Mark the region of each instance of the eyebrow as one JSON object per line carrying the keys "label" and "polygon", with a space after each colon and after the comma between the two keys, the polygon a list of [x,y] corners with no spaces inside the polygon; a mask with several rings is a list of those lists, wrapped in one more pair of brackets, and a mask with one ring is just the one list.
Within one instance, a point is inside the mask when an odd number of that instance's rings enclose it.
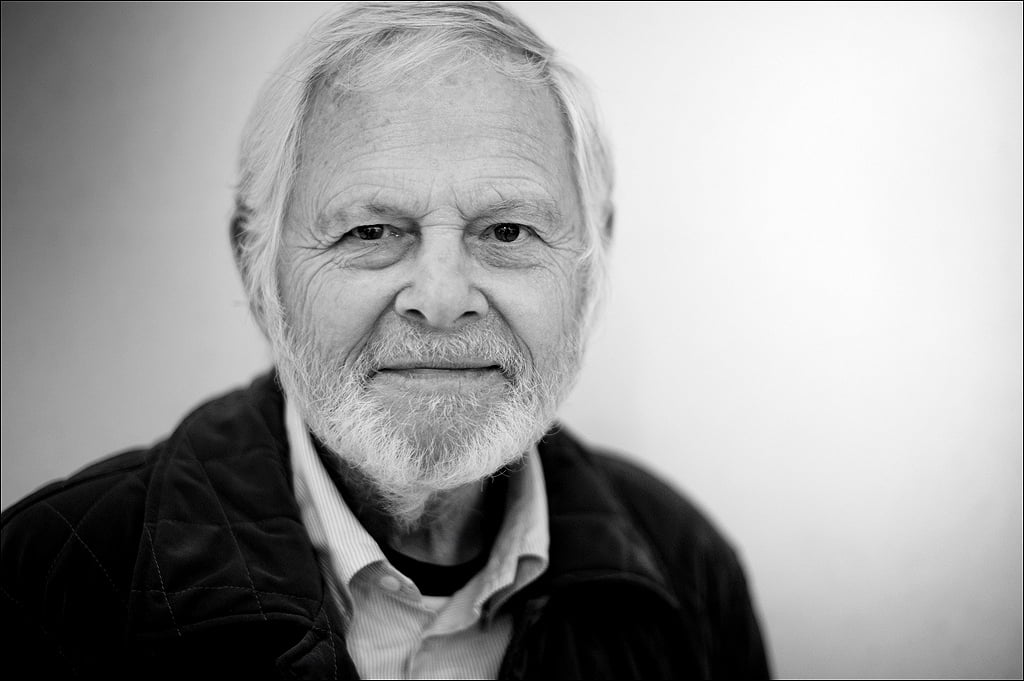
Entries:
{"label": "eyebrow", "polygon": [[[489,204],[472,216],[463,213],[464,219],[475,221],[498,219],[511,213],[524,215],[545,221],[552,226],[562,224],[563,216],[557,205],[552,201],[534,198],[524,199],[516,198],[502,200]],[[326,211],[321,217],[321,221],[346,220],[354,220],[363,215],[384,218],[408,215],[410,211],[388,202],[371,201],[363,203],[356,203]]]}
{"label": "eyebrow", "polygon": [[562,215],[556,204],[548,200],[526,199],[507,199],[488,205],[486,209],[481,212],[481,217],[498,217],[503,214],[514,213],[524,213],[544,220],[553,225],[558,225],[562,223]]}

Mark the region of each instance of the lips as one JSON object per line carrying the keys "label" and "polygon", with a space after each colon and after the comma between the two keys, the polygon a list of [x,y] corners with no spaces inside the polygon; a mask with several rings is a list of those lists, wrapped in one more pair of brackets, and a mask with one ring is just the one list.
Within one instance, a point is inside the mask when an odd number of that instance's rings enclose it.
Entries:
{"label": "lips", "polygon": [[380,389],[388,391],[396,390],[401,393],[426,391],[432,393],[476,392],[481,391],[506,390],[509,382],[499,367],[494,364],[482,365],[418,363],[411,364],[393,365],[382,368],[375,373],[371,379],[373,385]]}
{"label": "lips", "polygon": [[471,359],[454,361],[438,360],[407,360],[389,361],[377,371],[404,371],[425,369],[426,370],[446,370],[455,371],[491,369],[498,370],[502,368],[492,361]]}
{"label": "lips", "polygon": [[371,378],[389,380],[397,380],[401,382],[447,384],[452,382],[465,383],[475,383],[481,380],[492,380],[496,378],[508,379],[505,370],[492,360],[481,358],[460,358],[458,359],[407,359],[389,360],[374,372]]}
{"label": "lips", "polygon": [[384,367],[375,372],[374,376],[380,378],[390,378],[436,380],[440,381],[451,380],[470,380],[505,375],[499,366],[494,364],[478,366],[457,365],[411,364],[406,366],[394,366]]}
{"label": "lips", "polygon": [[483,367],[449,367],[415,366],[398,369],[392,368],[380,369],[376,374],[384,376],[394,375],[412,378],[442,378],[469,377],[481,376],[494,373],[500,373],[500,368],[495,365]]}
{"label": "lips", "polygon": [[505,374],[504,369],[492,360],[472,358],[468,359],[448,360],[421,359],[397,360],[388,361],[375,371],[375,375],[390,375],[414,378],[472,377],[497,372]]}

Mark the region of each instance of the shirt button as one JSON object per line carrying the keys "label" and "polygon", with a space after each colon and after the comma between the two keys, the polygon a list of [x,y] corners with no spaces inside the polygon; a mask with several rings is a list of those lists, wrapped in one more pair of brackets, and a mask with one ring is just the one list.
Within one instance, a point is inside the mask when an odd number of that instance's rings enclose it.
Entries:
{"label": "shirt button", "polygon": [[397,592],[401,587],[401,582],[395,577],[391,575],[386,575],[380,579],[379,584],[381,588],[391,592]]}

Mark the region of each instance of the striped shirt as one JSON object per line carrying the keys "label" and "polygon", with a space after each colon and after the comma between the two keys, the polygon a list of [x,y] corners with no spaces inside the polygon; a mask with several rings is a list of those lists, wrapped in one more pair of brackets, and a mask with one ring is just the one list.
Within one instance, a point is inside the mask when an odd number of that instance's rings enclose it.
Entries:
{"label": "striped shirt", "polygon": [[328,588],[343,615],[348,650],[360,675],[365,679],[496,678],[512,632],[512,617],[500,607],[511,595],[538,577],[547,568],[549,543],[547,509],[543,473],[535,446],[526,454],[525,463],[509,480],[505,516],[485,568],[450,597],[423,596],[414,583],[389,563],[379,545],[355,518],[327,473],[293,404],[286,399],[286,425],[297,501]]}

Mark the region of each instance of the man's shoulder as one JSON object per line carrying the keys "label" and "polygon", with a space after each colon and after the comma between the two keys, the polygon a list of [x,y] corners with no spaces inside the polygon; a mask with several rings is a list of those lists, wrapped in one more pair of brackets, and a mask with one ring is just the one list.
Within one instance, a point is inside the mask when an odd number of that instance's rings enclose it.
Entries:
{"label": "man's shoulder", "polygon": [[58,504],[62,506],[69,503],[73,506],[86,505],[86,510],[128,479],[134,479],[144,485],[147,466],[151,459],[152,448],[136,448],[111,455],[93,462],[67,477],[49,482],[5,509],[0,517],[0,524],[6,529],[9,525],[38,519],[38,509]]}
{"label": "man's shoulder", "polygon": [[199,459],[230,455],[240,448],[273,447],[284,436],[276,402],[280,397],[273,384],[273,374],[260,377],[247,387],[230,391],[206,401],[194,409],[173,429],[168,437],[149,447],[132,449],[95,461],[66,478],[48,483],[3,511],[0,520],[5,570],[20,563],[19,573],[24,574],[32,562],[44,561],[50,573],[70,556],[86,556],[104,572],[102,554],[117,551],[128,551],[140,541],[151,487],[162,468],[184,457]]}
{"label": "man's shoulder", "polygon": [[22,662],[33,658],[39,671],[53,666],[60,676],[68,673],[61,666],[67,662],[58,629],[76,630],[81,640],[90,640],[99,632],[121,630],[129,602],[135,561],[143,532],[145,504],[154,455],[151,450],[137,449],[114,455],[90,465],[66,479],[47,484],[4,511],[0,519],[0,612],[13,631],[10,650],[16,675],[23,671]]}
{"label": "man's shoulder", "polygon": [[[142,530],[143,510],[153,456],[152,450],[136,449],[111,456],[90,465],[66,479],[49,483],[5,510],[0,518],[4,596],[14,602],[60,588],[62,579],[74,578],[97,587],[102,582],[103,590],[120,600],[127,599],[127,586],[130,580],[130,565],[123,560],[125,550],[133,554]],[[61,569],[70,563],[76,567],[72,572]]]}
{"label": "man's shoulder", "polygon": [[618,494],[618,498],[633,516],[651,523],[652,530],[658,536],[664,536],[668,530],[674,530],[701,548],[707,550],[731,550],[729,543],[705,511],[687,494],[631,457],[610,450],[598,449],[593,455],[596,463],[603,471]]}
{"label": "man's shoulder", "polygon": [[[703,511],[671,483],[624,456],[583,444],[560,428],[549,433],[539,444],[550,506],[572,533],[588,532],[586,540],[571,542],[574,553],[611,555],[635,574],[648,575],[665,586],[685,623],[684,631],[696,632],[705,638],[693,644],[695,650],[705,650],[707,668],[699,675],[762,679],[768,675],[767,662],[742,563],[735,549]],[[603,530],[607,527],[619,527],[618,533]],[[626,537],[625,541],[614,542],[615,536]],[[585,518],[600,520],[585,525]]]}
{"label": "man's shoulder", "polygon": [[95,506],[108,497],[116,498],[122,509],[147,486],[154,467],[170,446],[189,440],[191,450],[216,453],[225,448],[216,446],[218,440],[251,443],[262,437],[280,441],[283,436],[283,426],[274,423],[273,413],[281,398],[273,385],[274,374],[266,374],[257,378],[248,386],[231,390],[202,402],[185,416],[171,431],[167,437],[150,446],[133,448],[96,460],[66,477],[48,483],[11,505],[0,514],[0,525],[6,529],[11,523],[34,522],[39,520],[39,510],[55,506],[66,509],[78,519],[96,512]]}
{"label": "man's shoulder", "polygon": [[[670,560],[684,559],[688,561],[695,557],[716,563],[736,564],[737,558],[732,545],[704,510],[680,489],[633,458],[605,448],[586,444],[563,428],[558,428],[547,435],[544,440],[548,460],[563,460],[554,464],[586,471],[600,484],[590,491],[605,494],[664,558]],[[549,490],[549,494],[561,493],[561,490]]]}
{"label": "man's shoulder", "polygon": [[[229,611],[237,619],[275,607],[290,614],[291,594],[305,595],[305,602],[316,602],[316,584],[284,589],[274,580],[287,579],[291,557],[310,554],[297,531],[298,515],[288,488],[281,395],[271,374],[245,388],[229,392],[204,403],[187,415],[168,437],[148,448],[129,451],[98,461],[63,480],[48,484],[6,510],[0,517],[0,613],[17,633],[11,644],[19,663],[64,669],[108,668],[122,654],[116,649],[130,632],[161,635],[168,626],[172,635],[186,624],[201,624]],[[277,542],[267,575],[254,586],[245,560],[270,538]],[[245,598],[255,588],[263,588],[254,605]],[[215,582],[217,590],[199,592]]]}

